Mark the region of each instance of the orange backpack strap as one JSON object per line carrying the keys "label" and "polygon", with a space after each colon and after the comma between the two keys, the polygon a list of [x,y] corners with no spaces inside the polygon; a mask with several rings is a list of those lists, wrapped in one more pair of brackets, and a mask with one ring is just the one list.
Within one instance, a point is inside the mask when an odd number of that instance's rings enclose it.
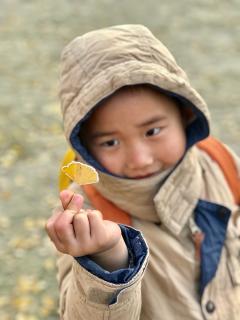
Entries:
{"label": "orange backpack strap", "polygon": [[225,146],[219,141],[211,136],[206,139],[198,143],[197,146],[208,154],[213,160],[217,162],[223,172],[224,175],[226,179],[234,197],[235,201],[236,204],[240,204],[240,179],[238,171],[234,160],[232,156]]}
{"label": "orange backpack strap", "polygon": [[106,220],[110,220],[114,222],[132,226],[132,221],[130,215],[126,212],[116,206],[111,202],[105,198],[91,185],[86,185],[81,187],[83,188],[83,189],[90,201],[93,206],[103,214],[103,218]]}

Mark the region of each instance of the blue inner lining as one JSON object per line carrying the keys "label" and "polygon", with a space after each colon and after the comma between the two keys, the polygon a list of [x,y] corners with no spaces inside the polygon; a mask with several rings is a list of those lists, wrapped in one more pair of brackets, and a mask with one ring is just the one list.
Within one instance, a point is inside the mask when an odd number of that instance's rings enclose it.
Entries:
{"label": "blue inner lining", "polygon": [[224,244],[226,236],[226,232],[229,219],[231,213],[229,209],[223,206],[213,203],[207,201],[199,200],[198,204],[195,210],[195,221],[204,234],[204,238],[203,242],[201,246],[201,255],[200,278],[200,294],[202,294],[206,286],[212,279],[215,275],[219,262],[221,256],[222,248]]}

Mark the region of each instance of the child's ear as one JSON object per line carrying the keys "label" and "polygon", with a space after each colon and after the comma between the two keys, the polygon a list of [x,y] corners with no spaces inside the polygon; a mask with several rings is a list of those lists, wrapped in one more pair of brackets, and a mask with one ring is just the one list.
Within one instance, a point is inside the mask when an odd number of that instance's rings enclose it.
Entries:
{"label": "child's ear", "polygon": [[196,116],[193,111],[189,108],[181,108],[181,113],[184,126],[186,127],[196,119]]}

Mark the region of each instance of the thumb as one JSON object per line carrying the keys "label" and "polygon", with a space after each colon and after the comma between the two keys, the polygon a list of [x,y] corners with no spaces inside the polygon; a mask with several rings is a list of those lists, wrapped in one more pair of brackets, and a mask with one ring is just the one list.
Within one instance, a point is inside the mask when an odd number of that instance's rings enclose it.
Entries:
{"label": "thumb", "polygon": [[60,194],[60,199],[62,203],[64,210],[72,210],[78,212],[82,207],[83,202],[83,198],[81,195],[77,194],[69,190],[62,190]]}

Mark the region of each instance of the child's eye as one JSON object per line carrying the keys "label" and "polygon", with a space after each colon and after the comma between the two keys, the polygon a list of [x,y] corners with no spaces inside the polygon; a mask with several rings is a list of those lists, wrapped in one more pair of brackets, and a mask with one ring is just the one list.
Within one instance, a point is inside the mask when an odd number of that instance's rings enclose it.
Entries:
{"label": "child's eye", "polygon": [[149,136],[154,136],[159,134],[161,129],[159,128],[153,128],[149,130],[148,130],[145,135],[148,137]]}
{"label": "child's eye", "polygon": [[111,139],[113,140],[106,141],[101,143],[100,146],[107,147],[113,147],[118,145],[119,143],[120,142],[116,139]]}

